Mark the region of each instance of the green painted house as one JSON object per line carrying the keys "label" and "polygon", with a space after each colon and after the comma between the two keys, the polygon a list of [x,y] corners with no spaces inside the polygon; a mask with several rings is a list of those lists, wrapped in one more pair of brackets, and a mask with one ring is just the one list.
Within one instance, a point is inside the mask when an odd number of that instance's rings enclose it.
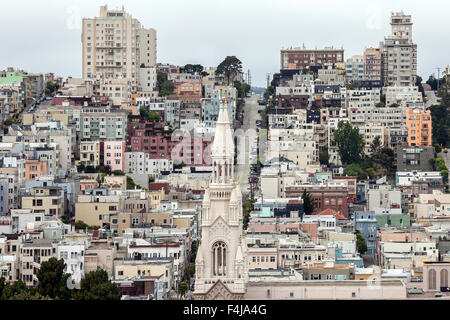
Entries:
{"label": "green painted house", "polygon": [[376,215],[377,224],[378,228],[383,227],[387,225],[391,227],[411,226],[410,217],[408,214],[379,214],[381,215]]}

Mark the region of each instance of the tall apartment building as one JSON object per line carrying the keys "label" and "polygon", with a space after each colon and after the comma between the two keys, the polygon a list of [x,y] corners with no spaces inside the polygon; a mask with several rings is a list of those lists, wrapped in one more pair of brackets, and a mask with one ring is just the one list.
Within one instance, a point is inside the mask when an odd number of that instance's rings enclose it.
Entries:
{"label": "tall apartment building", "polygon": [[408,108],[407,112],[406,125],[408,132],[408,146],[432,146],[432,126],[431,113],[429,109],[425,111],[421,108]]}
{"label": "tall apartment building", "polygon": [[349,82],[355,80],[360,80],[364,79],[365,73],[365,69],[364,60],[363,56],[357,55],[356,55],[346,60],[346,81]]}
{"label": "tall apartment building", "polygon": [[380,43],[380,49],[382,53],[383,69],[382,69],[384,85],[387,86],[414,86],[416,81],[417,67],[417,45],[412,42],[412,28],[411,15],[406,15],[402,12],[393,12],[391,15],[391,32],[390,36],[386,37],[384,41]]}
{"label": "tall apartment building", "polygon": [[323,49],[314,49],[312,50],[306,49],[304,45],[302,48],[293,48],[282,50],[280,52],[281,61],[280,64],[281,65],[280,69],[301,69],[306,68],[312,66],[317,66],[322,67],[326,64],[335,63],[344,63],[344,49],[335,49],[332,47],[326,47]]}
{"label": "tall apartment building", "polygon": [[364,78],[367,80],[371,80],[382,81],[382,56],[379,48],[366,48],[363,55],[364,71]]}
{"label": "tall apartment building", "polygon": [[115,79],[124,78],[130,80],[134,91],[140,86],[141,65],[146,68],[156,67],[156,29],[144,29],[140,22],[124,11],[123,6],[121,10],[108,10],[107,5],[100,7],[100,16],[93,18],[83,18],[82,35],[82,71],[83,79],[91,78],[94,79]]}

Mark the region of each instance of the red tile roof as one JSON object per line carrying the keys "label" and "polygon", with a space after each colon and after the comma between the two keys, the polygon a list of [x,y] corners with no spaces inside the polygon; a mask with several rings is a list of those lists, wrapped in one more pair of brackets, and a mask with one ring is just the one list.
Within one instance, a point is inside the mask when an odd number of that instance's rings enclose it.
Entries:
{"label": "red tile roof", "polygon": [[315,214],[318,215],[335,215],[336,219],[341,220],[346,219],[345,216],[338,212],[338,211],[329,208]]}
{"label": "red tile roof", "polygon": [[166,183],[150,183],[149,186],[149,190],[152,191],[158,191],[164,188],[165,192],[165,194],[167,194],[169,193],[169,189],[168,185],[170,184]]}

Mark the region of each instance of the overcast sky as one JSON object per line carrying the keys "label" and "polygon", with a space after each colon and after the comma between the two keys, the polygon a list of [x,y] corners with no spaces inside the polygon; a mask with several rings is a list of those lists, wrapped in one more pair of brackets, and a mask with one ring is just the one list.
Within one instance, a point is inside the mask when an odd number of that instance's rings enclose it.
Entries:
{"label": "overcast sky", "polygon": [[345,59],[356,54],[361,54],[366,47],[377,46],[389,32],[389,17],[391,11],[402,11],[413,16],[413,40],[418,46],[418,74],[426,80],[430,74],[437,73],[436,67],[444,68],[450,64],[450,4],[446,1],[401,0],[379,1],[263,0],[137,0],[108,1],[80,0],[16,0],[2,2],[0,25],[1,34],[0,69],[10,66],[21,68],[31,72],[53,72],[64,77],[81,77],[81,18],[99,16],[99,5],[107,4],[112,9],[124,6],[126,11],[136,18],[147,28],[154,27],[157,31],[157,62],[182,65],[189,63],[199,63],[205,66],[216,66],[228,55],[235,55],[243,62],[244,70],[250,69],[253,86],[266,86],[266,74],[277,72],[280,67],[280,48],[304,45],[308,48],[321,48],[325,46],[343,47]]}

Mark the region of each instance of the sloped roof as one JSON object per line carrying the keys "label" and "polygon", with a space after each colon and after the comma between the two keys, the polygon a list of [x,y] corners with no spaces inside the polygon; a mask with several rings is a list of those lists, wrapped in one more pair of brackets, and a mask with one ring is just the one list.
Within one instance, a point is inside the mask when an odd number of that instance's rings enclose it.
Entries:
{"label": "sloped roof", "polygon": [[318,213],[315,214],[318,215],[335,215],[336,219],[340,220],[344,220],[346,219],[345,216],[338,212],[338,211],[328,208],[328,209],[323,210]]}

